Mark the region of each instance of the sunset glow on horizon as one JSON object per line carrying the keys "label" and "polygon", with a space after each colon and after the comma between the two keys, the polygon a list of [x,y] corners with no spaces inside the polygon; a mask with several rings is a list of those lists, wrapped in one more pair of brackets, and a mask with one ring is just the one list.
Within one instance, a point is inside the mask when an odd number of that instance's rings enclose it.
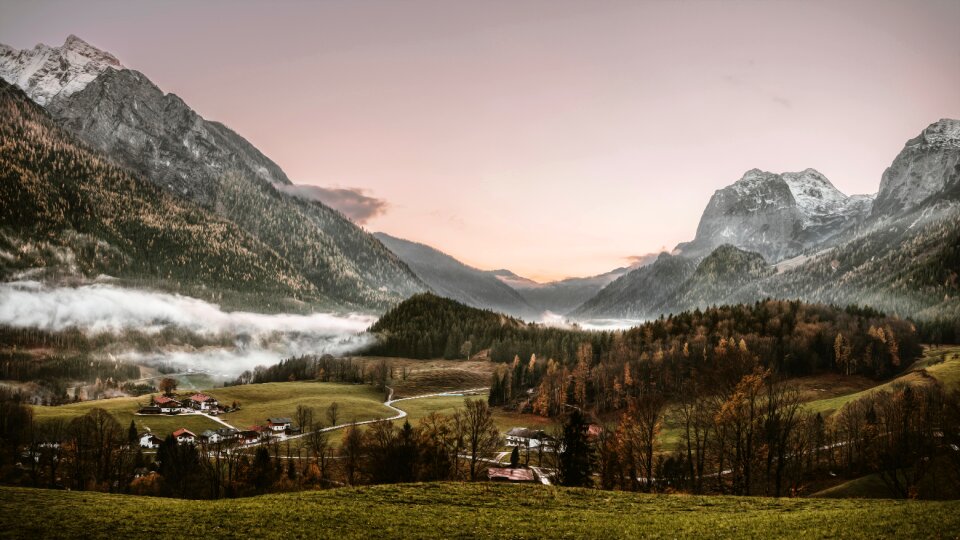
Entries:
{"label": "sunset glow on horizon", "polygon": [[629,264],[631,257],[667,249],[692,238],[709,196],[753,168],[779,172],[816,168],[846,194],[876,192],[882,174],[906,142],[939,118],[960,118],[960,1],[761,2],[739,1],[554,2],[346,1],[316,2],[9,2],[0,8],[0,43],[27,49],[41,42],[57,47],[71,33],[118,57],[124,66],[142,72],[163,90],[177,95],[206,118],[223,122],[280,165],[295,184],[321,187],[316,197],[339,197],[365,228],[429,245],[481,269],[505,268],[538,281],[599,274]]}

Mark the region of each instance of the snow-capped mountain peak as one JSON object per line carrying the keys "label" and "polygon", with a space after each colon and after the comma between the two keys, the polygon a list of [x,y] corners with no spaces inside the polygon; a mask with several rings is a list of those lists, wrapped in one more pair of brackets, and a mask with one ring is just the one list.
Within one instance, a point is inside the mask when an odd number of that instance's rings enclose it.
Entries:
{"label": "snow-capped mountain peak", "polygon": [[31,49],[17,50],[5,45],[0,44],[0,77],[24,90],[34,101],[41,105],[45,105],[54,98],[60,96],[65,97],[79,91],[101,74],[108,69],[124,69],[116,57],[93,46],[74,35],[69,35],[61,47],[51,47],[41,43]]}
{"label": "snow-capped mountain peak", "polygon": [[850,197],[841,192],[821,173],[813,169],[809,168],[799,172],[787,172],[780,174],[790,188],[797,205],[805,219],[805,226],[819,218],[844,213],[850,201]]}
{"label": "snow-capped mountain peak", "polygon": [[941,119],[924,129],[920,136],[908,142],[907,145],[924,144],[930,146],[938,146],[956,148],[960,148],[960,120],[952,119]]}
{"label": "snow-capped mountain peak", "polygon": [[871,210],[872,196],[850,197],[841,192],[819,171],[809,168],[799,172],[774,173],[755,169],[748,170],[737,182],[715,192],[703,214],[694,241],[678,246],[681,252],[691,256],[702,256],[724,243],[730,243],[739,248],[760,253],[769,261],[778,261],[830,240],[856,224]]}

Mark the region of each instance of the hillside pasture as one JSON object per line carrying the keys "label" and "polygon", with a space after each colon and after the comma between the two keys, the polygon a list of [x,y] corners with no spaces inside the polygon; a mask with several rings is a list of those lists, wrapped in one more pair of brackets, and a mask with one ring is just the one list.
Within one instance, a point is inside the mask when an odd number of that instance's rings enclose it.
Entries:
{"label": "hillside pasture", "polygon": [[0,487],[0,536],[11,538],[83,538],[166,537],[175,529],[178,536],[204,537],[321,538],[624,538],[648,537],[669,538],[953,538],[960,529],[960,502],[806,499],[635,494],[529,485],[440,483],[379,486],[281,494],[231,500],[193,501],[86,492],[76,492]]}
{"label": "hillside pasture", "polygon": [[57,406],[32,406],[35,420],[40,423],[56,420],[70,421],[87,413],[96,408],[101,408],[109,412],[125,429],[133,419],[139,433],[148,429],[161,438],[180,428],[185,428],[197,434],[207,429],[217,429],[224,426],[203,416],[197,415],[137,415],[136,413],[140,406],[150,403],[150,396],[124,397],[80,402]]}

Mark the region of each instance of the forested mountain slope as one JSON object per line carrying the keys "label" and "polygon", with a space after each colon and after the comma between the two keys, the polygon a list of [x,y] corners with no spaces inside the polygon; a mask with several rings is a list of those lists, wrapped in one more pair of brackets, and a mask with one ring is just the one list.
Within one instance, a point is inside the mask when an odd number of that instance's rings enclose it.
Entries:
{"label": "forested mountain slope", "polygon": [[[35,56],[4,47],[0,75],[23,83],[28,93],[46,92],[45,106],[55,119],[89,145],[181,199],[192,202],[228,220],[270,248],[336,306],[371,311],[383,310],[425,287],[409,268],[371,235],[334,210],[318,202],[306,201],[280,192],[273,186],[291,183],[282,170],[247,141],[223,125],[205,120],[176,95],[164,93],[145,76],[102,59],[112,57],[75,38],[46,54],[59,60],[46,62],[34,77],[15,78]],[[56,89],[61,77],[68,77],[82,60],[87,70],[100,75],[71,87],[69,93]],[[28,84],[42,74],[43,85]]]}
{"label": "forested mountain slope", "polygon": [[216,299],[223,291],[242,295],[265,308],[281,304],[284,298],[320,302],[328,300],[294,268],[271,249],[230,222],[176,198],[138,176],[121,169],[104,156],[78,142],[17,88],[0,80],[0,231],[0,270],[4,277],[94,277],[104,274]]}

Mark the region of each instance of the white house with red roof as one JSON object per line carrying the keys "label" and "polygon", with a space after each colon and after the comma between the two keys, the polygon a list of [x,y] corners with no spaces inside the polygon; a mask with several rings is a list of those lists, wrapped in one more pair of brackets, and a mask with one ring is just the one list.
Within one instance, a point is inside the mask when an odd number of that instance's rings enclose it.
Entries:
{"label": "white house with red roof", "polygon": [[194,444],[196,441],[196,435],[191,432],[185,428],[181,428],[173,432],[173,436],[177,441],[179,443],[190,444]]}
{"label": "white house with red roof", "polygon": [[168,396],[161,395],[153,398],[153,404],[160,408],[161,413],[166,414],[170,414],[180,412],[182,406],[180,402]]}
{"label": "white house with red roof", "polygon": [[184,405],[185,405],[196,410],[205,411],[215,411],[219,405],[218,399],[203,393],[197,393],[184,400]]}
{"label": "white house with red roof", "polygon": [[276,433],[281,433],[286,431],[291,428],[292,420],[289,418],[268,418],[267,420],[268,422],[267,427],[272,431]]}

